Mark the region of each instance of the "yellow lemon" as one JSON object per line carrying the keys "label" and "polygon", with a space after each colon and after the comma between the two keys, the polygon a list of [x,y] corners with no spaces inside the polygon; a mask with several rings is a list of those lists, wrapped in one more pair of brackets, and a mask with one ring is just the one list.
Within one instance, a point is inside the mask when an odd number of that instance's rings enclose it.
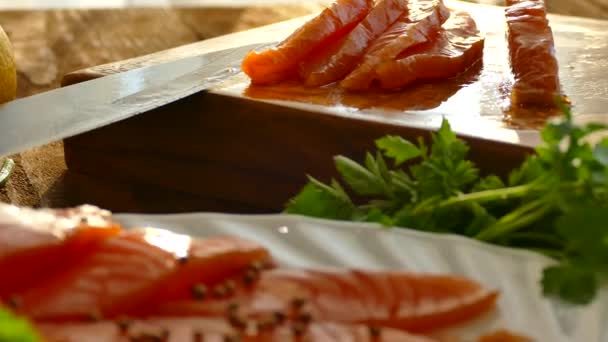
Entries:
{"label": "yellow lemon", "polygon": [[17,79],[16,68],[12,46],[6,34],[0,25],[0,103],[4,103],[12,100],[16,98],[17,84]]}

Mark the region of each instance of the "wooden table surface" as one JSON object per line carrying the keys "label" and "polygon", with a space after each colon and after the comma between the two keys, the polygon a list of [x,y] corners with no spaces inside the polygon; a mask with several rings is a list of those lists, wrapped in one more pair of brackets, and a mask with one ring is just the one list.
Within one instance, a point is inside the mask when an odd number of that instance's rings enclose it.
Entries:
{"label": "wooden table surface", "polygon": [[[0,23],[13,43],[18,67],[19,97],[31,95],[58,87],[62,76],[71,71],[150,53],[229,33],[264,25],[312,13],[318,10],[321,6],[311,1],[303,5],[276,5],[269,7],[195,8],[155,8],[95,10],[0,11]],[[43,206],[58,207],[74,205],[83,201],[82,197],[72,196],[69,188],[70,180],[65,175],[66,170],[61,143],[54,143],[13,156],[17,166],[13,175],[6,186],[0,189],[0,201],[26,206]],[[608,19],[608,0],[546,0],[551,11],[556,13]],[[126,191],[117,189],[116,196],[126,201],[132,194]],[[494,0],[478,0],[489,4]]]}

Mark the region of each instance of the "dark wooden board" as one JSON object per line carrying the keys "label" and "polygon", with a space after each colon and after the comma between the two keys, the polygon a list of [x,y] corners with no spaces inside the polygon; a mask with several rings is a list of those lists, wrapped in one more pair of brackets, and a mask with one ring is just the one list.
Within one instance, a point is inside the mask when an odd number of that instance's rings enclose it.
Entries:
{"label": "dark wooden board", "polygon": [[[433,104],[415,112],[409,108],[392,108],[368,102],[364,94],[348,103],[315,102],[306,97],[298,102],[252,98],[246,77],[236,78],[205,94],[198,94],[132,119],[66,140],[64,144],[67,166],[71,171],[101,179],[109,179],[127,184],[144,184],[191,194],[202,200],[193,209],[247,212],[271,212],[281,210],[284,204],[304,183],[306,173],[325,180],[334,175],[332,157],[340,153],[360,160],[364,151],[372,147],[373,140],[387,133],[399,134],[409,138],[425,136],[438,125],[442,114],[447,114],[454,126],[472,145],[471,157],[486,172],[505,173],[520,162],[538,141],[537,131],[513,129],[503,122],[497,93],[507,65],[504,40],[504,21],[502,8],[449,1],[449,5],[472,13],[487,36],[483,69],[480,77]],[[608,102],[608,83],[603,65],[608,54],[608,22],[560,16],[551,16],[551,22],[555,32],[564,88],[575,104],[584,114],[597,114]],[[129,69],[248,43],[280,40],[309,18],[305,17],[287,22],[214,39],[147,56],[84,70],[66,76],[63,84],[71,84]],[[446,85],[427,86],[421,92],[446,91]]]}
{"label": "dark wooden board", "polygon": [[[312,3],[258,7],[245,6],[216,8],[200,7],[127,8],[119,9],[75,9],[0,11],[0,24],[7,33],[12,43],[18,70],[18,97],[23,97],[47,91],[59,87],[64,74],[81,69],[119,61],[168,49],[313,13],[321,7]],[[171,205],[145,201],[148,196],[171,199],[170,203],[179,203],[179,210],[187,210],[189,201],[198,203],[201,199],[193,199],[191,195],[178,194],[144,185],[124,184],[66,173],[62,141],[27,150],[12,157],[17,165],[6,186],[0,188],[0,201],[22,206],[64,207],[89,202],[89,196],[85,188],[102,197],[98,203],[110,203],[134,211],[146,211],[164,206],[163,210],[171,210]]]}

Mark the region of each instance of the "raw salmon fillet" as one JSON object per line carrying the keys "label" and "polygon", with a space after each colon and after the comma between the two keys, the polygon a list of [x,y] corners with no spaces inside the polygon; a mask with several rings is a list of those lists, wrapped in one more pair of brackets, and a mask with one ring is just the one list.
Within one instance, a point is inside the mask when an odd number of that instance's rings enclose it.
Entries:
{"label": "raw salmon fillet", "polygon": [[376,77],[375,69],[378,65],[387,60],[393,60],[402,52],[410,47],[430,40],[435,33],[440,29],[443,24],[450,16],[450,12],[445,6],[442,0],[420,0],[409,2],[409,8],[407,12],[383,34],[377,40],[373,42],[360,65],[341,82],[341,86],[347,89],[354,90],[363,90],[368,88]]}
{"label": "raw salmon fillet", "polygon": [[130,322],[126,328],[114,322],[103,322],[84,324],[68,324],[62,325],[44,324],[37,326],[47,342],[116,342],[143,341],[184,342],[236,341],[247,342],[352,342],[356,341],[393,342],[441,342],[433,338],[413,335],[406,332],[388,328],[376,329],[363,325],[334,323],[330,322],[312,322],[298,327],[289,323],[276,323],[272,321],[249,322],[258,326],[262,323],[267,325],[259,329],[253,329],[248,333],[238,329],[231,325],[227,319],[217,318],[166,318]]}
{"label": "raw salmon fillet", "polygon": [[254,268],[256,273],[273,266],[269,251],[254,242],[226,236],[200,240],[193,239],[190,243],[187,260],[183,260],[171,271],[131,296],[119,304],[115,304],[107,310],[111,316],[117,316],[123,314],[146,315],[154,304],[181,298],[193,298],[193,287],[203,285],[207,292],[204,296],[209,297],[218,296],[213,292],[224,291],[219,297],[229,297],[244,280],[244,275]]}
{"label": "raw salmon fillet", "polygon": [[512,105],[521,106],[529,105],[554,107],[556,103],[556,97],[560,96],[560,86],[558,64],[555,55],[553,34],[546,16],[546,9],[542,0],[521,1],[517,0],[507,0],[509,7],[505,10],[508,30],[508,39],[510,62],[514,78],[514,83],[512,88],[511,99]]}
{"label": "raw salmon fillet", "polygon": [[408,4],[408,0],[380,0],[364,19],[347,35],[332,46],[312,56],[300,65],[300,75],[307,86],[321,86],[341,80],[351,72],[359,63],[372,42],[382,35],[389,27],[407,11]]}
{"label": "raw salmon fillet", "polygon": [[477,342],[533,342],[533,340],[525,336],[515,334],[509,331],[505,330],[500,330],[480,337]]}
{"label": "raw salmon fillet", "polygon": [[480,33],[473,18],[467,12],[454,12],[444,24],[435,39],[413,47],[404,51],[396,60],[383,62],[375,70],[382,89],[392,89],[404,87],[416,81],[444,79],[456,76],[465,71],[483,57],[484,38]]}
{"label": "raw salmon fillet", "polygon": [[475,282],[463,278],[448,276],[413,274],[402,272],[370,272],[353,270],[345,271],[329,271],[276,269],[262,274],[252,293],[248,295],[237,295],[224,301],[223,306],[218,302],[198,302],[192,301],[167,303],[159,307],[158,316],[186,316],[197,315],[214,316],[221,315],[230,303],[237,303],[243,315],[255,317],[270,312],[283,312],[289,320],[293,316],[292,309],[295,301],[299,301],[303,311],[312,316],[315,320],[362,324],[401,329],[414,333],[430,331],[469,321],[489,311],[494,307],[498,293],[485,289]]}
{"label": "raw salmon fillet", "polygon": [[242,64],[242,69],[251,79],[253,84],[270,84],[284,80],[296,74],[298,64],[315,50],[322,49],[328,44],[347,33],[368,14],[373,5],[374,0],[338,0],[319,15],[302,26],[276,47],[261,52],[251,51],[245,58]]}
{"label": "raw salmon fillet", "polygon": [[37,280],[37,286],[15,294],[20,299],[16,312],[38,321],[61,321],[86,320],[95,317],[113,317],[136,309],[140,310],[156,304],[177,291],[192,287],[195,282],[208,283],[216,283],[221,281],[225,275],[241,270],[260,256],[267,258],[269,253],[260,246],[235,238],[227,238],[223,237],[194,241],[187,236],[171,233],[167,231],[147,229],[127,232],[115,237],[108,239],[98,246],[95,251],[84,257],[74,266],[50,278]]}
{"label": "raw salmon fillet", "polygon": [[[110,220],[109,216],[93,207],[72,211],[49,211],[47,217],[26,214],[13,207],[9,210],[0,206],[0,263],[29,251],[37,251],[48,244],[59,247],[55,254],[33,253],[27,260],[60,254],[62,264],[48,264],[54,272],[41,271],[40,276],[21,287],[13,287],[10,300],[0,299],[0,305],[32,321],[48,342],[204,341],[224,341],[239,335],[241,341],[363,341],[448,342],[444,338],[423,336],[470,321],[488,312],[495,306],[498,293],[467,279],[455,276],[382,271],[284,269],[275,267],[269,252],[257,243],[229,236],[200,239],[153,228],[124,230]],[[32,227],[10,243],[9,229],[17,226],[10,214],[19,216],[21,226]]]}
{"label": "raw salmon fillet", "polygon": [[11,301],[11,297],[14,292],[38,284],[40,280],[74,264],[79,258],[88,254],[98,244],[120,232],[120,228],[112,222],[110,213],[92,206],[83,206],[66,210],[36,210],[0,204],[0,280],[0,300]]}

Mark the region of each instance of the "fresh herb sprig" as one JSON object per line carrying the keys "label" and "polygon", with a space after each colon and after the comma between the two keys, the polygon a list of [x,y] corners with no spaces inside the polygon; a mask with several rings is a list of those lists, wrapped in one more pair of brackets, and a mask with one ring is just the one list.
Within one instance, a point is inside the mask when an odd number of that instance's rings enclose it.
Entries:
{"label": "fresh herb sprig", "polygon": [[[309,175],[309,182],[287,205],[286,212],[330,219],[375,222],[391,227],[395,226],[440,233],[453,233],[504,246],[529,249],[550,256],[558,263],[544,270],[542,280],[543,294],[577,304],[589,304],[595,297],[598,289],[608,276],[608,137],[593,146],[585,140],[590,134],[607,129],[601,124],[575,125],[570,111],[565,107],[562,121],[548,123],[541,132],[543,144],[504,180],[494,174],[483,178],[473,162],[467,159],[468,145],[454,134],[448,122],[444,120],[440,129],[431,136],[431,145],[427,146],[421,138],[415,144],[397,136],[386,136],[376,141],[377,152],[367,153],[363,165],[343,156],[335,156],[335,164],[344,184],[334,179],[327,185]],[[390,168],[387,160],[393,161]]]}
{"label": "fresh herb sprig", "polygon": [[41,339],[27,320],[17,317],[6,310],[0,307],[0,342],[39,342]]}

